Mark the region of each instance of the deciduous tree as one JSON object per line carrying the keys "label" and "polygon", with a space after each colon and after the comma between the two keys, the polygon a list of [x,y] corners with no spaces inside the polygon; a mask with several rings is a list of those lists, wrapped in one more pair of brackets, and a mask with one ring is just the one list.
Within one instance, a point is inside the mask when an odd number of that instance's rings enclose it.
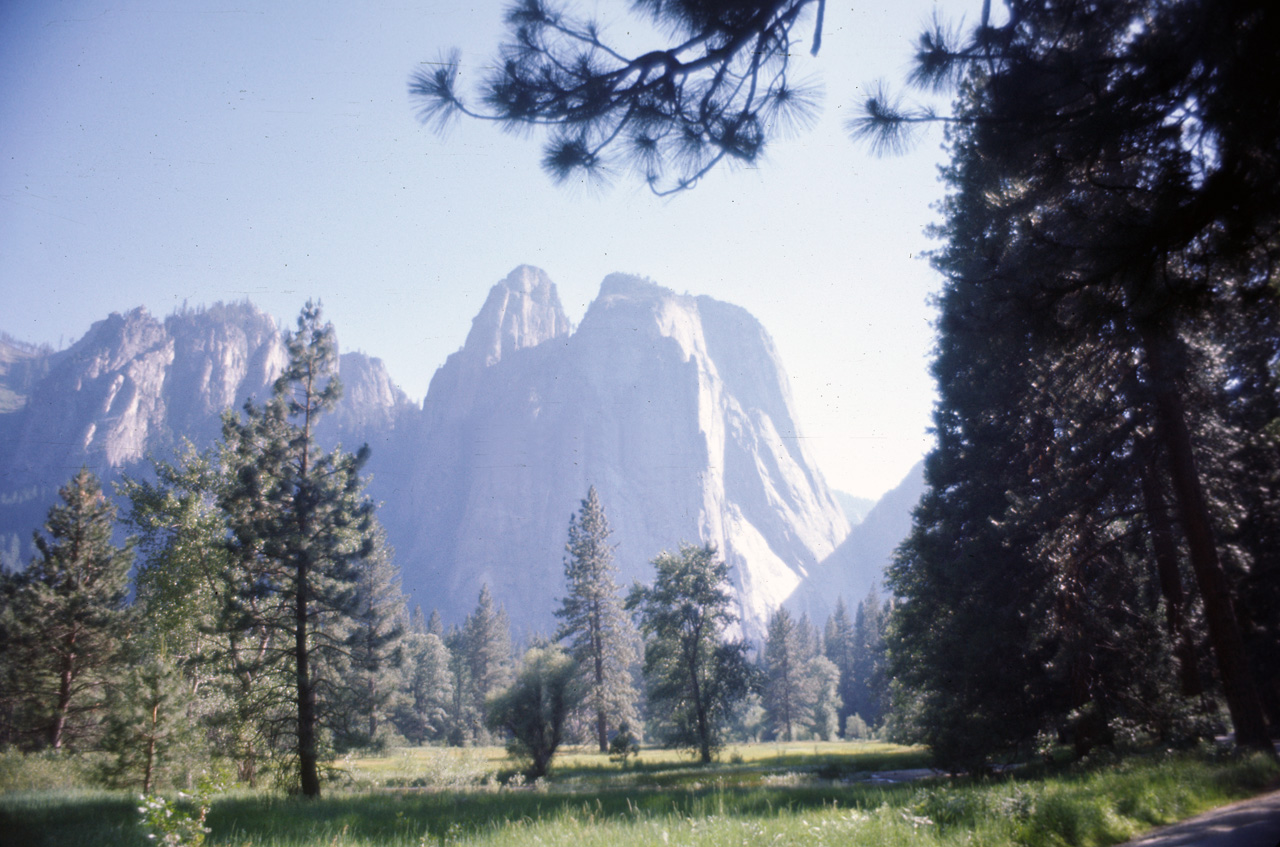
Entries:
{"label": "deciduous tree", "polygon": [[520,670],[510,688],[492,695],[487,704],[487,722],[492,729],[503,732],[510,738],[509,749],[512,755],[529,761],[528,778],[536,779],[546,775],[556,752],[563,740],[566,720],[583,695],[577,683],[578,675],[574,660],[558,647],[533,647],[525,653]]}
{"label": "deciduous tree", "polygon": [[728,585],[728,568],[712,545],[698,547],[684,544],[677,555],[665,551],[652,561],[657,573],[652,587],[633,586],[626,605],[638,614],[645,642],[644,665],[650,714],[663,716],[662,729],[667,745],[693,747],[702,763],[711,763],[713,752],[721,745],[727,720],[754,683],[745,642],[726,640],[726,628],[736,620]]}

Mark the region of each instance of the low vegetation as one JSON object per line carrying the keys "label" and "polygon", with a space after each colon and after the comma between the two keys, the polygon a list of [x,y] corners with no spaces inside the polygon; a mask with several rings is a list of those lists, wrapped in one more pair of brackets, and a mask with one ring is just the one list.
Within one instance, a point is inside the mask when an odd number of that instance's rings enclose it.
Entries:
{"label": "low vegetation", "polygon": [[[412,748],[377,757],[344,759],[336,787],[320,800],[238,789],[215,796],[208,812],[206,845],[377,847],[552,844],[597,845],[845,845],[966,844],[1088,847],[1122,842],[1142,831],[1260,791],[1280,777],[1275,761],[1263,755],[1237,756],[1206,749],[1022,768],[996,778],[972,779],[934,776],[896,782],[873,775],[922,767],[926,751],[877,743],[814,744],[795,743],[725,747],[719,761],[708,768],[672,751],[646,750],[624,768],[595,752],[569,751],[547,779],[527,784],[500,748]],[[136,794],[48,786],[48,757],[7,754],[0,758],[0,843],[32,845],[139,845],[164,842],[162,829],[150,840]],[[175,812],[192,811],[195,801],[175,794],[168,797]],[[75,778],[75,771],[57,762],[63,778]]]}

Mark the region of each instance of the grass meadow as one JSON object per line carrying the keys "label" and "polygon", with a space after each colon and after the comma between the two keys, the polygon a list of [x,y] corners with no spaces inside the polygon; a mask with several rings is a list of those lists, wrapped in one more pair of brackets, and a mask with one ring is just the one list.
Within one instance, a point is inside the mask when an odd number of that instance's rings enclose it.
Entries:
{"label": "grass meadow", "polygon": [[[404,749],[385,756],[341,760],[339,775],[318,802],[264,791],[233,790],[214,797],[206,823],[211,830],[204,844],[252,847],[426,847],[430,845],[570,845],[574,847],[610,847],[690,845],[1006,845],[1091,847],[1121,842],[1143,831],[1264,790],[1280,777],[1280,767],[1264,756],[1238,757],[1207,750],[1191,753],[1162,752],[1059,767],[1024,768],[993,779],[952,778],[941,775],[901,782],[874,779],[872,775],[925,767],[925,751],[876,743],[794,743],[727,747],[718,763],[703,768],[676,752],[648,750],[625,768],[596,753],[575,750],[558,758],[551,779],[532,785],[519,784],[502,749]],[[0,843],[33,847],[132,847],[160,843],[141,827],[136,794],[48,785],[50,779],[76,780],[63,763],[15,761],[16,753],[0,756]]]}

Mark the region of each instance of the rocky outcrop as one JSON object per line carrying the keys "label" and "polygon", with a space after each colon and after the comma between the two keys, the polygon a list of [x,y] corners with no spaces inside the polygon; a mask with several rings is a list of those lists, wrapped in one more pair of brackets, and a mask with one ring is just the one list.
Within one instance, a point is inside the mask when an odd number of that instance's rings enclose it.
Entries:
{"label": "rocky outcrop", "polygon": [[514,626],[526,632],[552,632],[556,600],[563,592],[563,550],[569,517],[592,484],[609,513],[622,581],[651,579],[650,558],[683,542],[716,544],[730,565],[747,634],[759,635],[765,619],[836,546],[849,528],[799,438],[785,375],[768,335],[748,312],[710,298],[681,296],[648,281],[624,275],[609,276],[576,332],[571,332],[549,279],[521,268],[492,290],[462,350],[449,358],[433,379],[424,407],[425,425],[417,456],[410,511],[417,516],[417,532],[400,550],[404,585],[425,608],[468,609],[485,582],[505,602]]}
{"label": "rocky outcrop", "polygon": [[[184,438],[204,448],[220,437],[222,412],[252,398],[263,401],[288,359],[283,334],[273,319],[247,302],[179,312],[161,321],[140,308],[99,321],[67,351],[41,354],[38,379],[25,379],[26,394],[15,393],[11,408],[0,412],[0,535],[6,550],[18,543],[20,553],[6,556],[10,564],[29,553],[29,539],[62,484],[81,466],[88,466],[108,483],[120,472],[147,474],[149,457],[169,458]],[[379,361],[360,354],[346,354],[340,362],[348,399],[326,425],[326,440],[359,444],[363,438],[376,438],[384,444],[404,413],[415,408],[393,384]],[[15,386],[22,358],[14,354],[0,357],[15,363],[6,370]],[[25,348],[8,344],[20,354]]]}
{"label": "rocky outcrop", "polygon": [[[804,446],[781,361],[764,327],[744,309],[709,298],[680,295],[642,278],[617,274],[608,277],[576,330],[567,319],[552,282],[538,269],[522,266],[492,288],[463,345],[437,370],[421,408],[395,387],[379,360],[358,352],[339,357],[344,399],[317,430],[323,443],[352,449],[370,443],[369,484],[412,602],[456,622],[473,608],[481,585],[488,584],[521,636],[555,632],[554,608],[564,591],[563,560],[568,521],[593,484],[610,518],[622,584],[652,580],[651,558],[684,542],[716,544],[729,565],[745,635],[759,639],[770,612],[785,602],[821,621],[838,594],[855,604],[905,530],[910,507],[885,499],[850,536],[848,523]],[[109,316],[64,352],[0,347],[0,384],[13,400],[0,414],[0,558],[11,561],[74,470],[87,464],[108,480],[115,472],[147,473],[147,456],[166,458],[184,437],[206,447],[220,436],[220,414],[252,397],[264,401],[287,359],[283,335],[272,318],[243,303],[187,310],[158,321],[143,310]]]}

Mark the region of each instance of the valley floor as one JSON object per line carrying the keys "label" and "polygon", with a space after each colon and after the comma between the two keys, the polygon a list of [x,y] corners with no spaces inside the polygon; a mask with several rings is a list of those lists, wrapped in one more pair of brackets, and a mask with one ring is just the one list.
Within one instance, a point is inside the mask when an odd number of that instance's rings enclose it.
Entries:
{"label": "valley floor", "polygon": [[[935,777],[913,782],[870,781],[871,774],[919,767],[925,752],[888,744],[806,744],[732,747],[712,766],[700,768],[675,752],[648,751],[625,769],[595,753],[577,752],[558,759],[551,779],[534,785],[500,781],[509,765],[499,749],[409,749],[388,756],[340,761],[346,776],[317,801],[236,789],[212,800],[207,845],[374,847],[567,844],[577,847],[700,845],[1002,845],[1103,847],[1274,787],[1280,768],[1266,756],[1232,757],[1208,749],[1192,753],[1159,752],[1044,770],[1029,767],[990,781]],[[0,795],[0,845],[137,845],[163,843],[163,831],[152,841],[140,823],[137,796],[126,792],[19,789],[10,759]],[[1169,847],[1199,842],[1171,841]]]}

